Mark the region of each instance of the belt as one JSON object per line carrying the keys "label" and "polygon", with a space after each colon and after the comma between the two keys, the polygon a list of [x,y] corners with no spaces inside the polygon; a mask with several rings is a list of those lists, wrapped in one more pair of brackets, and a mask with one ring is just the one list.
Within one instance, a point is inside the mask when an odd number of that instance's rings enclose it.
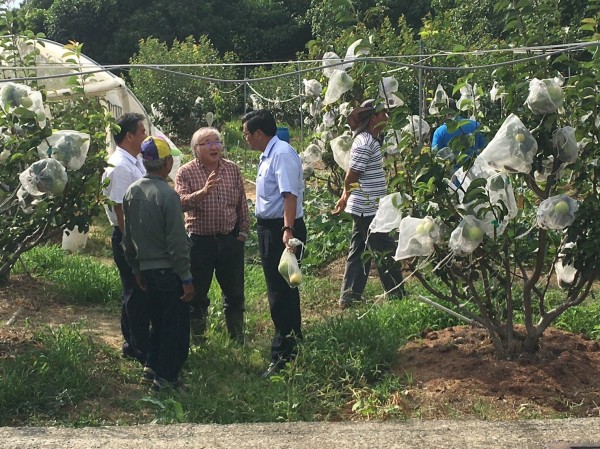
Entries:
{"label": "belt", "polygon": [[[266,219],[257,217],[256,222],[257,220],[257,224],[262,226],[269,227],[277,227],[281,228],[283,225],[284,221],[283,217],[281,218]],[[299,221],[303,220],[303,217],[299,217],[294,220]]]}
{"label": "belt", "polygon": [[194,234],[194,233],[190,234],[190,237],[192,241],[204,239],[220,239],[230,237],[235,237],[235,231],[231,231],[230,233],[225,234],[217,233],[205,235]]}
{"label": "belt", "polygon": [[274,227],[278,226],[279,227],[283,226],[283,217],[281,218],[266,219],[257,217],[257,224],[263,226],[270,227],[270,226]]}

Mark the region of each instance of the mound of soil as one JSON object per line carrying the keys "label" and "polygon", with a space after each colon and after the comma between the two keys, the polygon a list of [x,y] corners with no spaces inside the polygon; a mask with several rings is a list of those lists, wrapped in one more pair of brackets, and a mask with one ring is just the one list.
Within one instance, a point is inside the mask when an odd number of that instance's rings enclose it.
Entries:
{"label": "mound of soil", "polygon": [[468,326],[460,326],[437,331],[430,331],[423,334],[421,339],[410,342],[400,349],[394,371],[400,376],[408,376],[409,386],[405,394],[411,407],[420,409],[425,418],[448,418],[467,416],[492,419],[514,419],[563,416],[587,417],[600,415],[600,344],[581,335],[577,335],[551,328],[546,331],[542,339],[539,351],[533,356],[521,356],[513,360],[500,360],[495,357],[491,341],[484,330]]}

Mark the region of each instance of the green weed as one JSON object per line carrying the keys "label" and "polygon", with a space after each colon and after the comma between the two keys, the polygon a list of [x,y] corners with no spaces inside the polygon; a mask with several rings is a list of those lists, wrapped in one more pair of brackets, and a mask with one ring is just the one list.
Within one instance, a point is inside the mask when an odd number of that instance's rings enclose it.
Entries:
{"label": "green weed", "polygon": [[[305,340],[300,344],[297,359],[271,380],[259,378],[268,364],[270,340],[273,332],[262,268],[249,262],[246,267],[246,344],[242,347],[230,341],[226,333],[218,284],[214,281],[209,294],[212,301],[206,342],[192,347],[182,376],[189,389],[184,392],[168,392],[149,398],[147,389],[139,387],[140,366],[130,361],[115,362],[118,351],[105,349],[85,335],[82,324],[45,329],[15,353],[0,359],[0,425],[57,423],[76,426],[140,422],[188,422],[203,423],[272,422],[277,421],[404,418],[420,412],[412,410],[406,395],[413,381],[410,372],[401,377],[391,372],[399,347],[427,329],[440,329],[460,323],[455,319],[412,298],[427,291],[414,282],[407,285],[408,300],[380,300],[382,289],[379,281],[369,281],[363,302],[343,312],[337,310],[336,304],[339,293],[339,281],[325,277],[315,277],[308,272],[301,290]],[[89,291],[100,284],[105,291],[115,289],[117,298],[120,285],[115,269],[85,256],[65,255],[59,248],[43,247],[28,253],[26,264],[34,274],[43,274],[66,297],[91,301]],[[568,312],[559,323],[574,332],[597,327],[598,301],[591,301]],[[472,405],[473,412],[484,419],[494,418],[493,411],[483,401]],[[97,408],[98,401],[109,405],[113,413],[107,415]],[[77,274],[54,276],[54,272],[65,273],[67,267]],[[105,280],[105,269],[112,273],[112,281]],[[113,394],[116,389],[124,389],[125,394]],[[78,279],[87,279],[85,286]]]}
{"label": "green weed", "polygon": [[82,399],[96,396],[102,391],[104,383],[99,360],[105,359],[100,348],[81,332],[82,323],[77,324],[48,327],[35,335],[32,342],[20,353],[1,361],[0,370],[0,425],[11,425],[34,417],[40,420],[54,419],[68,413],[70,408],[75,407]]}
{"label": "green weed", "polygon": [[[22,256],[23,263],[29,273],[42,277],[50,282],[66,301],[76,303],[104,303],[120,300],[121,286],[116,266],[99,263],[93,258],[89,256],[67,253],[55,245],[45,245],[47,246],[36,247]],[[15,272],[19,272],[17,269],[24,270],[18,263],[15,267]]]}

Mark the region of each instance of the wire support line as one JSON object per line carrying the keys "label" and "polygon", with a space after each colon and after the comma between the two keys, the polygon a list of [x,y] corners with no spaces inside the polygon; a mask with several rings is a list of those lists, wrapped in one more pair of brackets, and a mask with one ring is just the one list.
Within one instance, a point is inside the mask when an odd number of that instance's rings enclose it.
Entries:
{"label": "wire support line", "polygon": [[234,88],[230,90],[226,91],[219,91],[220,93],[224,95],[228,95],[233,93],[239,90],[244,84],[245,83],[240,83]]}
{"label": "wire support line", "polygon": [[[210,82],[227,84],[242,83],[248,84],[258,82],[268,81],[311,72],[320,71],[325,67],[332,68],[348,64],[348,62],[341,61],[337,62],[331,62],[324,66],[304,68],[285,73],[256,78],[232,79],[223,79],[212,77],[185,73],[163,68],[157,65],[116,65],[103,67],[93,70],[88,70],[77,73],[38,76],[34,77],[13,77],[11,81],[34,81],[44,79],[60,78],[70,76],[90,75],[90,74],[108,71],[114,69],[147,69]],[[567,48],[561,48],[545,53],[538,54],[523,58],[512,59],[491,64],[468,66],[432,66],[419,63],[415,64],[403,63],[380,57],[362,57],[354,59],[352,63],[377,63],[404,68],[433,71],[457,72],[490,69],[543,59],[567,52],[579,51],[593,46],[600,47],[600,41],[585,43],[580,43]],[[1,67],[2,70],[16,70],[11,67]]]}
{"label": "wire support line", "polygon": [[484,54],[499,53],[503,53],[524,54],[530,52],[546,52],[549,50],[557,50],[562,49],[566,51],[575,47],[580,47],[583,43],[587,46],[598,46],[598,41],[593,41],[591,42],[580,42],[564,44],[543,45],[537,46],[514,47],[491,49],[481,49],[466,51],[452,51],[436,49],[430,49],[437,52],[431,56],[441,57],[442,56],[480,56]]}
{"label": "wire support line", "polygon": [[270,103],[276,103],[281,104],[293,101],[297,99],[302,97],[303,96],[299,94],[292,97],[284,100],[276,99],[271,99],[266,97],[261,94],[255,89],[250,85],[248,85],[249,89],[256,95],[261,99]]}
{"label": "wire support line", "polygon": [[[592,41],[590,42],[578,42],[562,44],[488,49],[479,49],[467,51],[454,51],[431,49],[437,53],[428,54],[428,58],[436,57],[467,56],[479,56],[492,53],[504,53],[523,54],[529,52],[546,52],[550,50],[561,50],[568,51],[582,47],[599,46],[600,41]],[[164,68],[234,67],[240,67],[274,65],[280,65],[317,64],[319,69],[323,67],[323,59],[311,59],[313,60],[278,61],[219,63],[183,63],[163,64],[103,64],[102,67],[111,70],[138,68],[146,68],[150,66]],[[66,65],[61,62],[40,62],[35,67],[29,66],[14,66],[0,67],[0,69],[14,69],[23,70],[41,68],[51,68],[62,69],[69,67],[76,69],[83,67],[97,67],[98,65],[91,62],[76,64],[70,63]],[[412,54],[410,55],[392,55],[376,58],[382,58],[386,60],[401,59],[417,59],[422,58],[423,54]],[[341,65],[361,59],[360,57],[344,58],[340,57]]]}

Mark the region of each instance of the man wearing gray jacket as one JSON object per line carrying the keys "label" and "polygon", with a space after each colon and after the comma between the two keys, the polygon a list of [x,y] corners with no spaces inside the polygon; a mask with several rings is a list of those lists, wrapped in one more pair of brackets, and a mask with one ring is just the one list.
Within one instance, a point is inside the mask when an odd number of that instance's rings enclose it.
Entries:
{"label": "man wearing gray jacket", "polygon": [[166,141],[156,137],[149,137],[142,142],[141,153],[147,174],[129,187],[124,198],[125,230],[123,241],[126,259],[133,269],[138,285],[148,296],[148,310],[151,322],[150,341],[145,375],[154,375],[153,390],[160,390],[165,387],[177,388],[180,384],[179,373],[188,356],[190,340],[189,304],[194,294],[191,274],[188,238],[183,222],[181,205],[178,194],[168,185],[166,179],[172,168],[174,152]]}

